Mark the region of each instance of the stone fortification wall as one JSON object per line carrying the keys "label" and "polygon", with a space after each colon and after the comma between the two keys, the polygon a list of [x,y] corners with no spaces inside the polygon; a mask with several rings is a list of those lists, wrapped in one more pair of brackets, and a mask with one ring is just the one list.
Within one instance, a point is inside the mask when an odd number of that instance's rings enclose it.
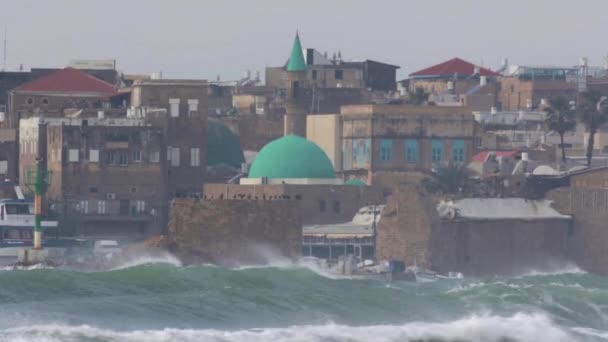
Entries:
{"label": "stone fortification wall", "polygon": [[457,271],[469,276],[515,275],[537,270],[546,270],[557,269],[565,265],[567,259],[566,244],[570,220],[560,219],[525,220],[513,219],[473,220],[458,219],[454,220],[445,220],[433,230],[430,246],[430,254],[429,261],[433,269],[442,273]]}
{"label": "stone fortification wall", "polygon": [[440,221],[435,209],[434,204],[429,195],[424,193],[416,183],[410,182],[397,187],[388,199],[380,221],[378,225],[377,238],[377,257],[382,260],[402,260],[408,265],[412,265],[415,261],[420,266],[431,267],[427,260],[432,227]]}
{"label": "stone fortification wall", "polygon": [[293,258],[298,257],[301,253],[302,226],[299,212],[295,203],[291,201],[237,201],[215,200],[200,201],[192,199],[176,199],[171,206],[169,228],[170,250],[186,262],[206,262],[229,265],[265,263],[278,256]]}
{"label": "stone fortification wall", "polygon": [[443,273],[458,271],[468,276],[484,276],[518,274],[533,270],[548,270],[562,267],[568,259],[567,246],[572,230],[572,221],[567,219],[551,218],[521,220],[516,218],[480,219],[467,219],[461,218],[453,220],[442,219],[438,216],[436,206],[438,201],[412,182],[398,186],[389,198],[378,227],[377,246],[377,257],[382,260],[392,259],[404,261],[408,265],[412,265],[415,260],[418,265]]}

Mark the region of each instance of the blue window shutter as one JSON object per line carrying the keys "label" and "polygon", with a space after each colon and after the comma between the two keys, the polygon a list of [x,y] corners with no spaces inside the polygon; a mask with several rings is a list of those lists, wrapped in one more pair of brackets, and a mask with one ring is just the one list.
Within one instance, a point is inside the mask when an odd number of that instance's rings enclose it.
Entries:
{"label": "blue window shutter", "polygon": [[418,155],[419,151],[418,146],[418,141],[414,139],[407,139],[405,143],[406,159],[407,163],[417,163],[418,161]]}
{"label": "blue window shutter", "polygon": [[459,162],[464,162],[465,160],[465,143],[463,139],[455,139],[452,141],[453,153],[453,160]]}
{"label": "blue window shutter", "polygon": [[381,160],[384,161],[391,161],[392,159],[392,140],[390,139],[382,139],[381,142]]}
{"label": "blue window shutter", "polygon": [[443,160],[443,141],[440,139],[433,139],[431,142],[431,160],[434,162],[439,162]]}

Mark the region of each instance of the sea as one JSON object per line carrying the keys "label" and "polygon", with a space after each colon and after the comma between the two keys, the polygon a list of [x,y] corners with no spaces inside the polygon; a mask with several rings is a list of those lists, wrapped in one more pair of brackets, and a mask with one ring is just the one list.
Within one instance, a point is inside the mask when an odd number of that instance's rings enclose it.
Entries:
{"label": "sea", "polygon": [[221,342],[244,341],[380,341],[500,341],[608,341],[608,278],[586,273],[575,267],[549,273],[531,271],[516,277],[479,279],[442,279],[428,283],[390,282],[385,280],[335,276],[309,263],[280,262],[266,266],[246,266],[227,268],[209,265],[183,266],[173,256],[136,259],[107,271],[79,271],[62,268],[35,267],[15,270],[8,268],[0,272],[0,341],[122,341],[214,341]]}

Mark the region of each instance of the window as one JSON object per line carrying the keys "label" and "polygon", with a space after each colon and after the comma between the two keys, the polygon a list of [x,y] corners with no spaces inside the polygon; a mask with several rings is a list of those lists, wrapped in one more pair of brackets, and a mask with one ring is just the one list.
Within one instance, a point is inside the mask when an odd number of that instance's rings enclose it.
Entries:
{"label": "window", "polygon": [[86,214],[88,213],[88,201],[86,200],[81,200],[79,204],[80,210],[81,213]]}
{"label": "window", "polygon": [[334,73],[334,78],[337,80],[342,80],[343,78],[343,70],[335,70]]}
{"label": "window", "polygon": [[136,202],[135,200],[135,209],[136,213],[144,213],[145,211],[145,201],[141,200],[137,200]]}
{"label": "window", "polygon": [[104,200],[98,200],[98,204],[97,209],[98,214],[105,214],[107,211],[107,202]]}
{"label": "window", "polygon": [[199,100],[197,99],[188,99],[188,103],[189,113],[191,114],[194,112],[198,112],[198,108]]}
{"label": "window", "polygon": [[95,163],[99,162],[99,150],[97,149],[93,149],[89,150],[89,162],[91,162]]}
{"label": "window", "polygon": [[321,212],[325,212],[326,210],[326,201],[324,200],[320,200],[319,203],[319,211]]}
{"label": "window", "polygon": [[43,98],[42,100],[42,104],[44,105],[48,105],[49,103],[49,102],[48,98]]}
{"label": "window", "polygon": [[137,150],[135,151],[133,151],[133,161],[136,162],[141,162],[142,160],[142,155],[141,151]]}
{"label": "window", "polygon": [[463,139],[455,139],[452,141],[453,155],[453,160],[457,162],[464,162],[465,160],[465,143]]}
{"label": "window", "polygon": [[129,207],[130,201],[128,200],[120,200],[119,205],[119,212],[121,215],[125,215],[129,214]]}
{"label": "window", "polygon": [[190,151],[191,166],[196,167],[200,166],[200,149],[198,148],[191,148]]}
{"label": "window", "polygon": [[316,80],[317,78],[317,70],[312,70],[312,76],[311,74],[312,80]]}
{"label": "window", "polygon": [[152,151],[154,152],[150,152],[150,158],[149,156],[150,162],[154,163],[158,163],[160,159],[160,152],[158,151]]}
{"label": "window", "polygon": [[0,174],[7,174],[8,170],[8,161],[4,160],[3,160],[1,161],[0,162]]}
{"label": "window", "polygon": [[381,160],[384,161],[391,161],[392,159],[392,140],[390,139],[382,139],[381,142]]}
{"label": "window", "polygon": [[71,162],[78,162],[79,160],[79,150],[77,149],[69,149],[69,156],[68,161]]}
{"label": "window", "polygon": [[171,148],[171,152],[170,157],[171,166],[175,167],[179,167],[180,165],[180,149],[178,148]]}
{"label": "window", "polygon": [[418,146],[418,141],[414,139],[408,139],[405,141],[406,161],[409,163],[417,163],[418,161],[418,155],[419,151]]}
{"label": "window", "polygon": [[117,160],[117,158],[115,154],[111,152],[107,152],[106,155],[106,164],[111,165],[116,164]]}
{"label": "window", "polygon": [[26,100],[26,104],[28,105],[32,105],[34,102],[33,98],[27,98]]}
{"label": "window", "polygon": [[333,203],[333,212],[336,213],[340,213],[341,209],[340,204],[340,202],[336,200],[334,200]]}
{"label": "window", "polygon": [[89,190],[90,193],[97,193],[98,191],[97,187],[90,187]]}
{"label": "window", "polygon": [[433,162],[437,162],[442,160],[443,158],[443,144],[442,140],[437,139],[433,139],[431,142],[431,159]]}
{"label": "window", "polygon": [[170,116],[173,117],[179,117],[179,109],[180,99],[169,99],[170,109]]}
{"label": "window", "polygon": [[123,166],[126,166],[128,163],[128,158],[127,154],[123,153],[122,153],[120,154],[119,155],[119,164]]}

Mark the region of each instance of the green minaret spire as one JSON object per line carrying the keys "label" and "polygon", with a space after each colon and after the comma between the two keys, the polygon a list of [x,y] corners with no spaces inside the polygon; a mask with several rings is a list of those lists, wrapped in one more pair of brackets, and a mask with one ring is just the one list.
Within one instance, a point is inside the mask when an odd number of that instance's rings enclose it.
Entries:
{"label": "green minaret spire", "polygon": [[306,71],[307,69],[305,60],[302,52],[302,48],[299,37],[297,32],[295,38],[293,45],[290,57],[287,66],[287,71],[297,72],[302,71]]}

